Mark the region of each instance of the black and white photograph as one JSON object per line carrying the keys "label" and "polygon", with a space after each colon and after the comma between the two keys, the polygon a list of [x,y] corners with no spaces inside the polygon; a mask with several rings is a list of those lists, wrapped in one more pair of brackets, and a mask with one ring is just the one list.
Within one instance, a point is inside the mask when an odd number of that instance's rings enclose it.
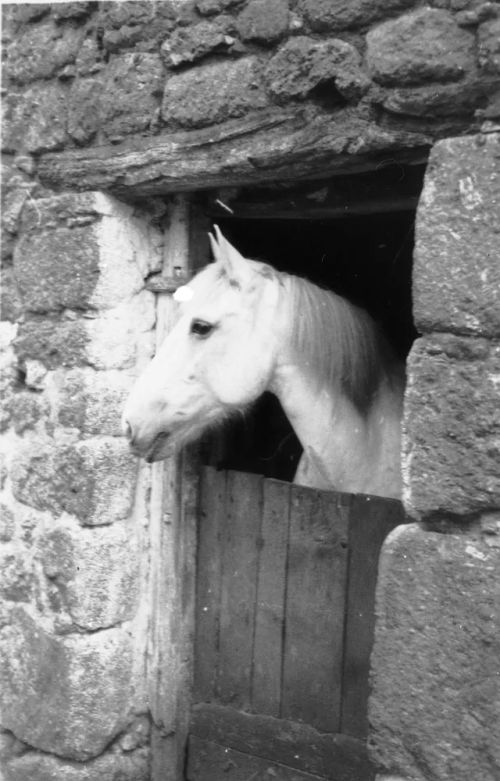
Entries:
{"label": "black and white photograph", "polygon": [[0,468],[0,781],[500,781],[500,1],[475,0],[101,0],[1,2],[1,71]]}

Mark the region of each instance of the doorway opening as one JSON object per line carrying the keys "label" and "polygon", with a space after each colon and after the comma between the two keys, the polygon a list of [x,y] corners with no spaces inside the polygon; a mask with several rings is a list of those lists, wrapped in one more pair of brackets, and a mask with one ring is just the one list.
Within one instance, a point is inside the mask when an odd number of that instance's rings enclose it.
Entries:
{"label": "doorway opening", "polygon": [[[217,223],[227,238],[244,256],[267,262],[279,270],[307,278],[311,282],[335,292],[368,311],[381,327],[399,358],[404,361],[416,335],[412,317],[411,284],[415,213],[424,173],[423,166],[403,167],[399,165],[379,172],[311,184],[292,190],[240,192],[230,204],[233,213],[220,209],[221,199],[212,199],[206,208],[210,219]],[[267,477],[291,481],[303,450],[275,396],[266,392],[247,412],[204,440],[202,447],[203,463],[217,468],[257,473]],[[335,203],[329,195],[333,190]]]}

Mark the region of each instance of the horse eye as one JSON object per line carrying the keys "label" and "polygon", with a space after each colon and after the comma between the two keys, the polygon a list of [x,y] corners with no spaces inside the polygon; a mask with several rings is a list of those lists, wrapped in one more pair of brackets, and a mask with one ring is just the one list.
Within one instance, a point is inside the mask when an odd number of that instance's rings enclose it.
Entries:
{"label": "horse eye", "polygon": [[207,337],[211,332],[214,328],[214,325],[204,320],[194,319],[191,323],[190,329],[190,333],[200,337]]}

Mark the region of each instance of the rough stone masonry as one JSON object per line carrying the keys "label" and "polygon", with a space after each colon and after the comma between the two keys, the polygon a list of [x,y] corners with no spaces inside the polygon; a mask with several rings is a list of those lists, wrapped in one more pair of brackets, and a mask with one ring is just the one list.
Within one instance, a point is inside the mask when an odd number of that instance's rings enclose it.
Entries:
{"label": "rough stone masonry", "polygon": [[[414,282],[415,322],[422,335],[410,353],[403,464],[406,506],[418,523],[398,531],[387,542],[381,566],[371,714],[373,756],[381,773],[415,781],[494,781],[500,772],[495,736],[498,621],[493,600],[499,544],[498,415],[499,342],[498,301],[498,142],[494,132],[500,111],[500,6],[476,0],[217,0],[82,2],[3,5],[3,205],[1,351],[0,616],[0,756],[7,781],[139,781],[152,777],[146,650],[149,471],[131,459],[119,435],[118,412],[133,376],[152,351],[155,313],[153,295],[144,289],[144,277],[161,266],[160,200],[137,199],[133,182],[146,175],[150,187],[191,190],[207,183],[188,166],[207,139],[226,138],[223,153],[214,145],[205,158],[222,183],[235,172],[224,161],[265,117],[267,154],[250,155],[253,181],[270,181],[281,148],[281,117],[307,131],[294,137],[293,170],[279,169],[282,175],[306,178],[318,146],[322,151],[320,169],[375,167],[399,155],[425,156],[434,144],[418,216]],[[181,162],[152,160],[143,171],[118,169],[126,151],[162,140],[170,149],[182,144]],[[92,170],[93,155],[101,154],[101,167]]]}
{"label": "rough stone masonry", "polygon": [[134,215],[134,210],[102,194],[48,196],[29,201],[23,212],[12,264],[23,305],[23,314],[17,323],[2,321],[3,351],[3,454],[1,552],[2,631],[0,640],[3,741],[8,779],[77,778],[148,778],[148,719],[144,688],[144,631],[140,626],[141,559],[144,555],[143,521],[147,512],[144,488],[136,494],[137,466],[120,435],[120,409],[138,366],[151,355],[154,320],[154,296],[143,289],[143,276],[158,263],[162,236]]}
{"label": "rough stone masonry", "polygon": [[403,469],[406,508],[419,522],[400,527],[388,537],[382,555],[377,594],[378,617],[375,647],[372,659],[371,746],[375,761],[393,775],[413,779],[495,780],[500,770],[498,731],[500,723],[500,650],[498,573],[500,565],[500,420],[499,408],[500,350],[500,281],[498,268],[500,185],[500,133],[439,141],[431,155],[418,213],[414,279],[414,315],[422,336],[415,342],[408,359],[408,382],[404,426]]}

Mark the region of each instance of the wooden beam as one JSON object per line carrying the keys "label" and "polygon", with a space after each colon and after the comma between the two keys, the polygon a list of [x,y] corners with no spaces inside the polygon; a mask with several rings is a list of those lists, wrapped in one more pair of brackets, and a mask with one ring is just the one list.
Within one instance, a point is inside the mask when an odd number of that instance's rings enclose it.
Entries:
{"label": "wooden beam", "polygon": [[208,701],[214,699],[218,669],[219,647],[220,607],[223,550],[222,535],[226,505],[226,472],[218,471],[210,467],[205,467],[201,474],[198,541],[198,550],[203,554],[198,556],[196,578],[196,609],[194,647],[194,666],[193,697],[194,701]]}
{"label": "wooden beam", "polygon": [[281,714],[284,718],[304,721],[323,732],[340,732],[341,697],[342,693],[342,666],[347,575],[347,538],[351,495],[315,490],[294,484],[291,489],[290,508],[290,532],[288,546],[286,615]]}
{"label": "wooden beam", "polygon": [[227,475],[226,492],[226,510],[221,531],[223,543],[220,600],[219,662],[216,693],[220,700],[244,708],[250,707],[256,593],[257,589],[258,543],[260,533],[262,478],[258,475],[229,471]]}
{"label": "wooden beam", "polygon": [[[193,737],[223,747],[219,755],[223,758],[227,749],[275,763],[298,771],[334,781],[368,781],[373,778],[374,770],[368,758],[365,742],[345,735],[323,733],[303,723],[247,713],[228,707],[210,704],[200,704],[193,708],[190,732],[190,754],[189,761],[192,768],[196,763],[192,743]],[[192,778],[205,781],[206,776],[192,773]],[[219,772],[224,769],[219,764]],[[225,775],[221,773],[219,779]]]}
{"label": "wooden beam", "polygon": [[[153,464],[151,474],[150,545],[151,554],[150,567],[151,618],[148,655],[148,694],[153,725],[151,781],[180,781],[183,777],[184,756],[188,728],[193,659],[192,640],[194,630],[195,566],[198,466],[193,453],[184,453]],[[170,276],[176,268],[186,275],[190,272],[190,205],[186,196],[175,196],[169,205],[169,225],[165,235],[163,275]],[[176,305],[169,293],[158,294],[156,343],[158,348],[174,322]]]}
{"label": "wooden beam", "polygon": [[[287,205],[274,202],[258,204],[250,203],[235,203],[233,209],[233,218],[267,220],[273,219],[288,220],[309,220],[342,219],[352,216],[375,215],[415,210],[419,200],[418,195],[413,196],[359,200],[342,205],[292,204]],[[227,218],[227,214],[213,210],[214,218]]]}
{"label": "wooden beam", "polygon": [[172,133],[110,145],[46,154],[40,157],[38,173],[43,184],[54,188],[101,189],[123,197],[142,197],[167,193],[202,190],[220,187],[251,185],[268,182],[312,179],[369,169],[386,162],[423,160],[433,140],[424,133],[379,128],[374,121],[364,118],[354,109],[346,108],[331,114],[311,113],[310,109],[301,108],[294,111],[267,110],[209,128]]}
{"label": "wooden beam", "polygon": [[408,520],[400,501],[375,496],[355,495],[352,500],[348,534],[349,548],[349,577],[346,608],[346,626],[344,652],[341,733],[365,739],[368,734],[368,699],[370,690],[369,677],[369,662],[374,640],[375,614],[375,596],[380,552],[383,542],[391,530]]}
{"label": "wooden beam", "polygon": [[415,210],[422,190],[425,166],[416,164],[408,165],[386,161],[385,165],[377,170],[346,176],[337,176],[325,179],[293,184],[252,188],[234,188],[210,194],[206,199],[205,210],[212,219],[293,219],[339,219],[354,216],[390,213]]}
{"label": "wooden beam", "polygon": [[279,717],[281,704],[284,627],[286,600],[286,573],[288,552],[290,483],[267,479],[263,483],[263,508],[259,543],[260,548],[256,606],[254,648],[253,652],[252,709],[258,713]]}
{"label": "wooden beam", "polygon": [[[187,781],[245,781],[256,781],[260,779],[269,779],[273,781],[326,781],[325,776],[312,775],[254,755],[246,754],[190,735],[187,769]],[[365,781],[358,778],[357,781]]]}

